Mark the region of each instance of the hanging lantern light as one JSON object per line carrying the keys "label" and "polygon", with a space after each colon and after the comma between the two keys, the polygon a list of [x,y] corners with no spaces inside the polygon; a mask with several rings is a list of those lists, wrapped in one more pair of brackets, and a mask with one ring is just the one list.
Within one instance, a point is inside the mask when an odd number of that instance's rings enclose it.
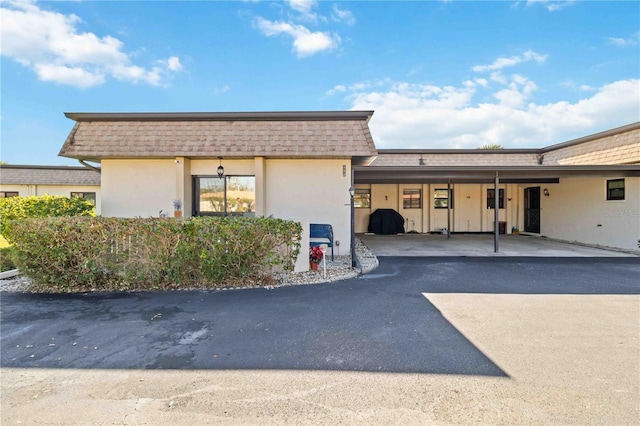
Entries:
{"label": "hanging lantern light", "polygon": [[220,179],[221,178],[224,176],[224,168],[221,163],[222,157],[219,157],[220,163],[220,164],[217,169],[217,173]]}

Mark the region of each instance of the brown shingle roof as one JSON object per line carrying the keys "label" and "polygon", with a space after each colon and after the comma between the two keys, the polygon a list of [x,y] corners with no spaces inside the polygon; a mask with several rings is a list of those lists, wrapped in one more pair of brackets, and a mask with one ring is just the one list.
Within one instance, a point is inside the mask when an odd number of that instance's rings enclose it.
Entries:
{"label": "brown shingle roof", "polygon": [[439,152],[435,150],[427,151],[421,153],[396,150],[380,150],[379,154],[371,164],[373,166],[486,166],[498,165],[503,166],[525,166],[538,164],[538,155],[536,150],[443,150]]}
{"label": "brown shingle roof", "polygon": [[85,185],[100,186],[100,173],[84,167],[58,166],[13,165],[0,165],[0,184],[11,185],[9,184],[26,185]]}
{"label": "brown shingle roof", "polygon": [[114,113],[110,114],[76,113],[64,114],[77,121],[60,151],[61,156],[85,159],[186,156],[191,157],[252,157],[256,156],[305,158],[318,157],[330,158],[334,157],[373,156],[377,152],[367,124],[373,111],[346,111],[342,112],[281,112],[259,113]]}

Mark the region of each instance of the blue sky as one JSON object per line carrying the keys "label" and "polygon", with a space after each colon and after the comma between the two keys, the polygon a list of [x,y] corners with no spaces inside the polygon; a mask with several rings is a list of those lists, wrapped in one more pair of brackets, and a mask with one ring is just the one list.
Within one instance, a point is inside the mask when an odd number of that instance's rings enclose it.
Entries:
{"label": "blue sky", "polygon": [[544,1],[484,2],[435,1],[417,2],[295,1],[191,2],[61,2],[1,1],[1,160],[13,164],[78,164],[56,155],[74,123],[63,116],[63,112],[214,111],[265,111],[375,109],[370,125],[377,148],[475,148],[486,143],[499,143],[508,148],[542,147],[640,120],[640,2]]}

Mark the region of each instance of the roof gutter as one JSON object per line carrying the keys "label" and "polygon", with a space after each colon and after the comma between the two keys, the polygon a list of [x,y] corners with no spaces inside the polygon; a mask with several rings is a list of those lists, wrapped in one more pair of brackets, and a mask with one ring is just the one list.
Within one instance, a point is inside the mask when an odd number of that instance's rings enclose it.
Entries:
{"label": "roof gutter", "polygon": [[83,160],[82,159],[78,159],[78,162],[84,166],[95,171],[99,173],[101,173],[101,168],[97,167],[94,166],[87,163]]}
{"label": "roof gutter", "polygon": [[86,121],[279,121],[325,121],[364,120],[369,121],[374,111],[366,110],[350,110],[348,111],[277,111],[255,112],[180,112],[114,113],[77,113],[69,112],[63,113],[66,117],[77,122]]}

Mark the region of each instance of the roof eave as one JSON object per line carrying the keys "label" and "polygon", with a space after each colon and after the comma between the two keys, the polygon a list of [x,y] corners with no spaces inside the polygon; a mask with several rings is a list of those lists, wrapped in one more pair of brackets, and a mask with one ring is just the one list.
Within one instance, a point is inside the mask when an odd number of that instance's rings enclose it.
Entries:
{"label": "roof eave", "polygon": [[360,120],[369,121],[374,112],[370,110],[356,110],[354,111],[281,111],[259,112],[156,112],[138,113],[134,112],[112,113],[89,113],[65,112],[65,117],[79,122],[84,121],[333,121]]}

